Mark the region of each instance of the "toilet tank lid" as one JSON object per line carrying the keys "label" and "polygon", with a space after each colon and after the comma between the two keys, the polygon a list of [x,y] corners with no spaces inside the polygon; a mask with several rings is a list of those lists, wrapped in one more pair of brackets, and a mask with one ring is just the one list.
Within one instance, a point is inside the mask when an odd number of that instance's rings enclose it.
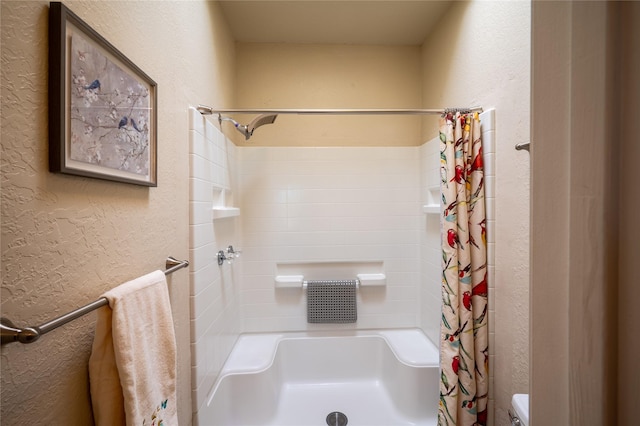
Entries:
{"label": "toilet tank lid", "polygon": [[529,394],[514,394],[512,398],[512,405],[517,415],[520,419],[523,426],[529,426]]}

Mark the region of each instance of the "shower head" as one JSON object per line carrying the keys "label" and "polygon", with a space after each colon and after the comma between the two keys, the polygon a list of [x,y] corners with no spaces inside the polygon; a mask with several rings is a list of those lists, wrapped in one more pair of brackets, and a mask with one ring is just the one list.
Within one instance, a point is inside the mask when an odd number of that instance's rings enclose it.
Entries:
{"label": "shower head", "polygon": [[254,131],[259,127],[266,124],[272,124],[275,120],[277,118],[277,114],[263,114],[259,115],[246,125],[242,125],[233,119],[229,117],[225,117],[219,114],[218,119],[220,124],[224,121],[228,121],[232,123],[239,132],[245,136],[245,140],[248,140],[252,136]]}
{"label": "shower head", "polygon": [[[231,118],[223,116],[218,111],[218,120],[221,126],[223,121],[230,121],[238,131],[244,135],[247,141],[252,136],[254,131],[259,127],[266,124],[272,124],[277,117],[277,114],[260,114],[249,123],[247,125],[243,125]],[[217,112],[213,108],[203,105],[198,105],[197,110],[204,115],[211,115]]]}

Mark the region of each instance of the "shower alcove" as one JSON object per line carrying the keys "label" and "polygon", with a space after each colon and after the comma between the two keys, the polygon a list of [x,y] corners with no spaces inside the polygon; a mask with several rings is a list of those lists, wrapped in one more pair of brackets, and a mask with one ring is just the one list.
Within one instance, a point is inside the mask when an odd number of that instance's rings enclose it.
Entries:
{"label": "shower alcove", "polygon": [[[295,147],[235,145],[220,129],[217,120],[207,118],[191,107],[190,113],[191,179],[191,271],[193,407],[195,413],[205,409],[212,391],[239,336],[246,333],[337,332],[402,329],[419,330],[437,345],[440,319],[440,248],[438,216],[430,212],[439,205],[436,191],[440,178],[439,147],[437,138],[418,146],[404,147]],[[378,265],[374,272],[385,276],[385,286],[362,287],[357,291],[358,321],[354,324],[307,324],[304,292],[290,283],[278,285],[278,276],[295,276],[295,264],[313,265],[324,274],[331,274],[327,267],[345,262]],[[482,113],[486,179],[490,186],[494,180],[494,110]],[[487,187],[486,198],[488,217],[489,275],[494,272],[493,189]],[[215,253],[230,245],[243,249],[242,256],[231,263],[217,264]],[[216,219],[211,210],[227,205],[230,199],[220,200],[220,191],[232,194],[236,215]],[[284,273],[277,265],[290,265]],[[334,276],[339,279],[356,277]]]}

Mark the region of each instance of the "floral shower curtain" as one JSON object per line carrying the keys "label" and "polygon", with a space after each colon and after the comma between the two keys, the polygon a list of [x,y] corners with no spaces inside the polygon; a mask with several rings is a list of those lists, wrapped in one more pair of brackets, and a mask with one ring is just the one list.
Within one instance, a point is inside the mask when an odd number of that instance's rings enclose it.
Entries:
{"label": "floral shower curtain", "polygon": [[478,114],[446,113],[440,121],[442,219],[442,312],[440,354],[441,375],[438,425],[459,426],[487,425],[488,386],[488,341],[486,224],[484,194],[484,177],[480,123]]}

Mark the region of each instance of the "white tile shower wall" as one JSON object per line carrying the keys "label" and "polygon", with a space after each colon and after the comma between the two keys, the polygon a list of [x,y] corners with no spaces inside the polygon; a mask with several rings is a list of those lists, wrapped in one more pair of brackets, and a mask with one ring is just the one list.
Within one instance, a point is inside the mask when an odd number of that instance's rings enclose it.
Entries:
{"label": "white tile shower wall", "polygon": [[480,114],[482,124],[483,154],[483,159],[485,170],[485,198],[487,225],[487,256],[489,289],[488,293],[489,351],[489,405],[490,421],[493,416],[495,403],[494,392],[494,370],[493,370],[495,355],[495,329],[494,325],[495,311],[495,271],[496,261],[495,257],[496,233],[496,214],[495,209],[496,179],[495,156],[496,158],[496,124],[495,109],[491,109]]}
{"label": "white tile shower wall", "polygon": [[[423,214],[420,221],[420,233],[421,253],[420,257],[421,271],[421,327],[430,339],[436,344],[439,340],[439,329],[441,314],[441,293],[440,289],[441,273],[441,261],[440,226],[439,213],[428,212]],[[434,203],[440,208],[439,200],[440,170],[440,153],[439,138],[437,137],[420,146],[421,172],[420,180],[421,188],[421,203],[426,206]],[[430,192],[439,194],[435,200]]]}
{"label": "white tile shower wall", "polygon": [[[421,325],[426,334],[435,342],[439,342],[439,328],[441,312],[440,300],[441,268],[440,230],[439,215],[433,214],[425,214],[421,224],[421,298],[422,302]],[[485,199],[487,223],[487,227],[489,298],[489,356],[490,360],[489,379],[489,395],[490,413],[494,404],[493,389],[494,376],[492,367],[495,351],[494,313],[495,277],[495,174],[495,109],[481,113],[483,148],[483,156],[485,171]],[[420,146],[421,170],[421,186],[422,202],[427,204],[429,189],[440,185],[440,164],[439,139],[435,138]]]}
{"label": "white tile shower wall", "polygon": [[192,388],[193,411],[198,411],[211,388],[240,331],[239,296],[240,264],[218,266],[216,253],[230,244],[238,246],[240,238],[238,218],[212,219],[212,208],[218,201],[217,195],[221,189],[232,195],[235,191],[236,148],[213,124],[191,107],[189,112],[190,174],[190,286],[191,318]]}
{"label": "white tile shower wall", "polygon": [[[421,217],[419,198],[419,161],[417,147],[382,148],[366,147],[314,148],[238,147],[243,238],[243,280],[241,298],[244,332],[262,332],[330,328],[386,328],[419,326],[419,221]],[[306,323],[306,299],[302,289],[274,289],[274,281],[278,262],[382,261],[387,278],[387,288],[359,288],[358,293],[358,320],[356,324],[334,325],[310,324]],[[336,279],[353,278],[336,276]]]}

